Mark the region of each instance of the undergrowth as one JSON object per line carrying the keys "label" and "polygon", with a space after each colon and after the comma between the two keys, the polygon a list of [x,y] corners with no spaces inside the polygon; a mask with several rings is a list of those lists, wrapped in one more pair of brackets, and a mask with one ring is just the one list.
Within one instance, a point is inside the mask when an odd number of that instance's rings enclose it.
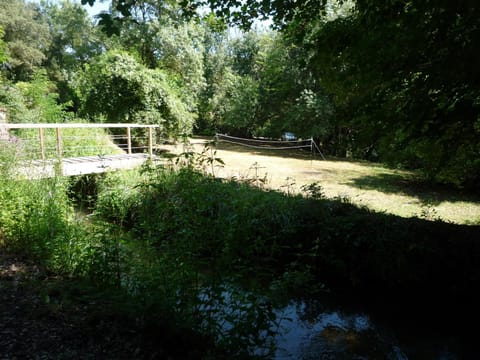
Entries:
{"label": "undergrowth", "polygon": [[[286,194],[253,186],[251,181],[240,182],[219,180],[198,170],[206,161],[198,163],[190,156],[182,166],[157,167],[148,165],[138,172],[114,173],[91,178],[76,189],[67,179],[58,178],[30,181],[20,181],[11,176],[12,154],[4,150],[0,173],[0,237],[3,246],[12,251],[24,253],[55,273],[87,280],[100,287],[122,290],[134,305],[135,317],[154,333],[156,324],[168,322],[210,339],[212,343],[203,353],[203,357],[269,357],[274,353],[275,299],[288,300],[292,295],[305,293],[305,288],[374,297],[434,301],[456,301],[467,298],[480,279],[478,227],[467,227],[420,219],[405,219],[356,208],[344,200],[325,200],[320,183],[305,187],[305,195]],[[84,214],[76,215],[71,194],[74,188],[77,202],[90,195]]]}

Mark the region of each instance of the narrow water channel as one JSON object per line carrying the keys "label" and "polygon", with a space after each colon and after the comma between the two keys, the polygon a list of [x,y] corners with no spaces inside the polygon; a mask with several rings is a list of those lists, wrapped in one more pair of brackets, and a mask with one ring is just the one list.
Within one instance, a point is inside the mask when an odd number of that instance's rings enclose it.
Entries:
{"label": "narrow water channel", "polygon": [[[462,327],[460,318],[456,325],[442,321],[443,314],[439,313],[436,319],[420,316],[416,313],[391,309],[390,313],[383,308],[381,312],[363,311],[338,303],[327,297],[322,299],[314,298],[299,300],[291,300],[287,305],[274,309],[270,329],[274,339],[265,340],[272,343],[274,351],[267,358],[278,360],[312,360],[316,359],[365,360],[397,360],[434,359],[443,360],[480,359],[480,350],[475,344],[478,331],[467,329],[467,325]],[[231,287],[221,295],[223,299],[214,306],[221,306],[214,311],[226,330],[232,329],[235,325],[224,319],[240,318],[242,311],[251,313],[252,307],[256,305],[251,303],[240,304],[238,295],[232,296]],[[267,355],[268,345],[255,349],[254,354],[261,356]],[[264,299],[255,303],[264,304],[271,301]],[[246,294],[243,299],[252,299],[252,294]],[[252,329],[259,328],[252,324]],[[473,335],[465,338],[465,334]]]}
{"label": "narrow water channel", "polygon": [[445,329],[429,329],[423,324],[416,323],[414,319],[408,322],[411,328],[406,328],[397,324],[387,323],[366,313],[348,311],[330,306],[324,306],[321,302],[314,300],[308,303],[304,302],[293,302],[278,311],[278,316],[285,318],[275,340],[277,348],[275,354],[276,360],[297,359],[382,359],[395,360],[418,359],[479,359],[480,353],[475,354],[464,347],[463,339],[453,331],[449,335]]}

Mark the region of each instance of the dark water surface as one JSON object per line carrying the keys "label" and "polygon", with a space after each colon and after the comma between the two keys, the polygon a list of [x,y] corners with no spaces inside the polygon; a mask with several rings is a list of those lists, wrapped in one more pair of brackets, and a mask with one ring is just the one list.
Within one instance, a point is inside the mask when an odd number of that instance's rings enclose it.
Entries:
{"label": "dark water surface", "polygon": [[374,316],[366,312],[345,309],[319,300],[309,300],[305,301],[293,301],[287,306],[277,311],[278,317],[283,319],[275,340],[277,347],[274,359],[387,359],[395,360],[418,359],[480,359],[480,352],[475,344],[475,338],[480,342],[480,331],[476,325],[471,331],[467,329],[469,319],[465,319],[465,326],[461,328],[461,318],[456,325],[442,323],[442,314],[438,313],[438,318],[430,323],[425,323],[425,319],[417,319],[415,314],[404,313],[390,314],[391,316],[378,315]]}
{"label": "dark water surface", "polygon": [[[274,304],[269,298],[244,292],[227,285],[218,300],[203,310],[212,312],[227,334],[232,337],[238,335],[235,331],[235,321],[242,320],[247,325],[250,318],[252,330],[260,328],[254,324],[252,313],[256,317],[269,318],[270,334],[262,336],[266,343],[258,342],[259,346],[252,348],[254,354],[279,360],[296,359],[310,360],[317,359],[350,359],[367,360],[384,359],[388,360],[427,359],[449,360],[458,359],[480,359],[480,349],[477,344],[480,340],[480,331],[478,322],[459,309],[449,308],[431,311],[427,317],[421,309],[409,310],[398,305],[390,307],[386,303],[369,307],[363,306],[364,310],[352,300],[343,304],[328,296],[290,300],[286,305],[274,307],[271,314],[266,303]],[[264,326],[262,332],[267,334]]]}

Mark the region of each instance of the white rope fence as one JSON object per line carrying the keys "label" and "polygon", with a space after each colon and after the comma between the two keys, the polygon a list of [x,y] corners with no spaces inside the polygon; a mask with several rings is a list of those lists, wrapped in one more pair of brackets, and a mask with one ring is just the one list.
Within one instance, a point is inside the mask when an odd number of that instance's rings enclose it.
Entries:
{"label": "white rope fence", "polygon": [[257,149],[282,150],[305,149],[307,148],[311,150],[312,154],[316,150],[321,156],[324,161],[325,159],[323,154],[320,150],[318,146],[312,138],[304,140],[286,141],[273,140],[253,139],[244,138],[231,136],[217,133],[215,136],[216,141],[229,143],[247,147]]}

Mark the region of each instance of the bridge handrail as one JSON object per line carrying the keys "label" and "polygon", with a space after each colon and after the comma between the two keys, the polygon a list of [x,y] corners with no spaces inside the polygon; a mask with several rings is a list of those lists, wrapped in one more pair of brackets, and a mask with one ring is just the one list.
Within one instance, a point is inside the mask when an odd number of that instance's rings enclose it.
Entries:
{"label": "bridge handrail", "polygon": [[23,129],[56,128],[158,128],[160,125],[139,124],[131,123],[4,123],[0,126],[12,129]]}
{"label": "bridge handrail", "polygon": [[60,159],[62,158],[62,142],[61,129],[70,128],[125,128],[127,131],[127,153],[132,154],[131,128],[148,128],[148,151],[150,158],[153,158],[153,128],[159,128],[159,125],[140,124],[132,123],[1,123],[0,128],[7,129],[39,129],[40,150],[41,158],[44,161],[46,157],[45,155],[44,138],[43,129],[56,129],[56,136],[57,154]]}

